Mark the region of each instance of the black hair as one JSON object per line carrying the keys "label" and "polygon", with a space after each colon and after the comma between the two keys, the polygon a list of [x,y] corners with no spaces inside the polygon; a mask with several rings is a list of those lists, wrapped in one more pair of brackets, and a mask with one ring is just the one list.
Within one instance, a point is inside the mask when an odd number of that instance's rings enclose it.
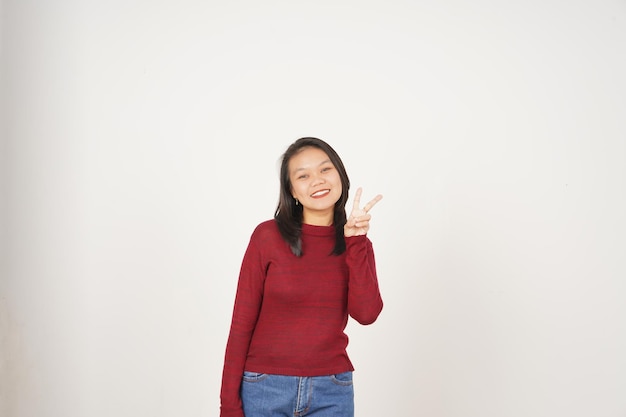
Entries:
{"label": "black hair", "polygon": [[302,246],[301,237],[303,217],[303,208],[301,204],[297,205],[292,195],[292,186],[289,173],[289,162],[292,157],[307,147],[317,148],[326,153],[339,174],[342,186],[342,192],[339,200],[335,203],[334,210],[333,225],[335,229],[335,244],[332,254],[337,255],[342,254],[346,248],[344,233],[344,226],[347,220],[345,206],[347,201],[350,184],[344,165],[336,151],[328,144],[320,139],[312,137],[303,137],[291,144],[282,156],[280,171],[280,185],[279,202],[274,217],[282,237],[289,245],[295,256],[302,256]]}

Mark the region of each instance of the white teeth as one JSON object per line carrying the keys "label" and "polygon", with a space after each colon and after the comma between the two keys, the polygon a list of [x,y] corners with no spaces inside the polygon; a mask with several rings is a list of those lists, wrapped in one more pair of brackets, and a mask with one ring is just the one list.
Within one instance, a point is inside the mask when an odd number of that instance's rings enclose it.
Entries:
{"label": "white teeth", "polygon": [[317,192],[313,194],[312,193],[312,197],[315,197],[323,195],[328,193],[330,191],[328,190],[321,190]]}

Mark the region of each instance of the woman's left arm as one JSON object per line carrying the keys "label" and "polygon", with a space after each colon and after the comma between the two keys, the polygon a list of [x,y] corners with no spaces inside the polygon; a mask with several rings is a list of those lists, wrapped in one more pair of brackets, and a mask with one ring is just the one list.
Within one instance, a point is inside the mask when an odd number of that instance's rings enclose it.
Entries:
{"label": "woman's left arm", "polygon": [[346,261],[349,271],[348,306],[348,313],[361,324],[366,325],[374,322],[382,310],[383,304],[379,289],[376,270],[375,258],[371,241],[367,238],[366,234],[369,229],[369,223],[371,216],[368,212],[383,197],[379,194],[360,209],[360,199],[362,191],[360,187],[355,194],[353,209],[344,227],[344,235],[346,239]]}

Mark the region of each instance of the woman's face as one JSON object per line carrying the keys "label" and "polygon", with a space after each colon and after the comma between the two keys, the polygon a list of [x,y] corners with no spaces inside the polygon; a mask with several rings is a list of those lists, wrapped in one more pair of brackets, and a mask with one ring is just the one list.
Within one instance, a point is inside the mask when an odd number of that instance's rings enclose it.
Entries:
{"label": "woman's face", "polygon": [[334,206],[341,196],[342,192],[342,185],[340,176],[337,170],[326,153],[317,147],[305,147],[298,153],[291,157],[288,164],[292,195],[296,198],[303,207],[303,219],[304,223],[316,225],[330,225],[333,221]]}

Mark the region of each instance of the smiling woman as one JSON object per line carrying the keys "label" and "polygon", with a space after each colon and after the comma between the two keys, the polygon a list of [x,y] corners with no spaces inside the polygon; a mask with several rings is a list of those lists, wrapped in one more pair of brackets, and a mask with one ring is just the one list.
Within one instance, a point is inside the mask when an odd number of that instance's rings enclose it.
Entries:
{"label": "smiling woman", "polygon": [[334,206],[341,196],[342,192],[342,184],[340,175],[326,153],[321,149],[314,147],[304,147],[289,160],[289,174],[292,186],[293,197],[297,203],[302,205],[304,223],[322,226],[329,226],[333,223],[334,215]]}
{"label": "smiling woman", "polygon": [[346,352],[348,337],[344,332],[350,315],[361,324],[371,324],[377,319],[383,305],[379,290],[372,244],[366,236],[371,216],[367,212],[383,197],[377,196],[360,209],[361,188],[357,190],[350,216],[346,217],[345,207],[350,184],[343,163],[332,147],[318,138],[301,138],[292,144],[282,156],[280,198],[274,219],[261,223],[253,233],[242,263],[224,365],[221,394],[221,417],[258,417],[272,415],[305,415],[316,417],[350,417],[354,416],[353,366]]}
{"label": "smiling woman", "polygon": [[[318,222],[323,222],[326,227],[333,223],[336,238],[333,254],[341,254],[345,249],[344,233],[343,226],[346,222],[345,205],[347,201],[350,182],[342,160],[332,147],[325,142],[316,138],[307,137],[299,139],[290,146],[283,155],[280,172],[280,190],[279,203],[275,213],[275,219],[283,239],[288,242],[294,255],[300,256],[302,251],[300,235],[302,223],[306,223],[316,217]],[[332,203],[332,217],[324,218],[321,212],[312,210],[311,191],[307,189],[310,183],[308,168],[310,170],[316,166],[315,178],[319,176],[327,178],[331,177],[333,173],[339,177],[340,185],[333,181],[333,191],[339,191],[339,195],[334,198],[324,199]],[[299,197],[306,201],[307,208],[299,202]],[[333,167],[323,175],[319,171]],[[317,179],[313,186],[318,186],[322,183]],[[302,192],[305,197],[299,196],[297,192]],[[309,216],[308,220],[303,219],[305,215]],[[315,223],[310,223],[314,225],[323,225]]]}

